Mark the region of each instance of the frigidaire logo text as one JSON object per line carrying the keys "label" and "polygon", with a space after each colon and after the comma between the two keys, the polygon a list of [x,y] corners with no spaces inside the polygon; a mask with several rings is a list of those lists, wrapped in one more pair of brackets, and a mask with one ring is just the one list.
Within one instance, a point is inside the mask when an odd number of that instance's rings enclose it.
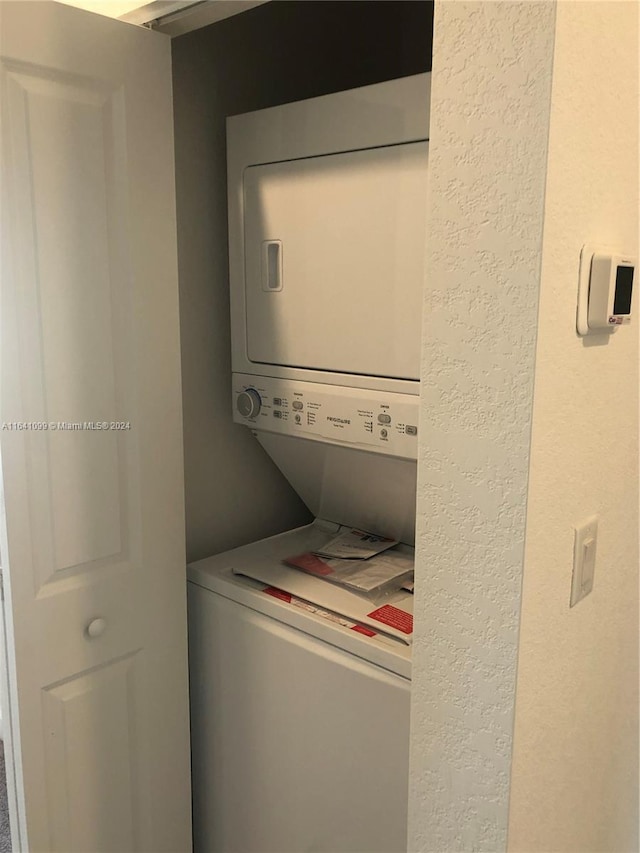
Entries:
{"label": "frigidaire logo text", "polygon": [[344,424],[349,424],[351,423],[350,419],[346,419],[335,417],[333,417],[327,416],[327,420],[335,423]]}

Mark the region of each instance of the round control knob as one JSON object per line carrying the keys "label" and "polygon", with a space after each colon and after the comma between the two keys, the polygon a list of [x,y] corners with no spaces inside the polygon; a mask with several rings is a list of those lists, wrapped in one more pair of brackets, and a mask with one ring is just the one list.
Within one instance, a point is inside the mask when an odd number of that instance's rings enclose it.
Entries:
{"label": "round control knob", "polygon": [[261,399],[259,394],[254,388],[249,388],[239,394],[236,403],[238,412],[244,417],[249,418],[255,418],[259,413],[261,409]]}

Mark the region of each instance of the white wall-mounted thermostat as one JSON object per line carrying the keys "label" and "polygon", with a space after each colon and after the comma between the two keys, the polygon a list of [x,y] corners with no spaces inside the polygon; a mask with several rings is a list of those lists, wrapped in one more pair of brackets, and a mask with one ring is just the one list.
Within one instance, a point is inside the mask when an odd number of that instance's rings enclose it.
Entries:
{"label": "white wall-mounted thermostat", "polygon": [[636,262],[634,258],[611,250],[585,246],[581,253],[577,319],[577,330],[579,335],[600,334],[614,331],[618,326],[631,322],[632,299]]}

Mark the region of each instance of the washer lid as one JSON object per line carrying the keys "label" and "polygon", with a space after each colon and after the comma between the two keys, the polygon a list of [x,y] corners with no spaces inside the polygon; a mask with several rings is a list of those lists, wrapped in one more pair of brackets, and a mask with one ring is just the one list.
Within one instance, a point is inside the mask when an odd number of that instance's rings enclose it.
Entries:
{"label": "washer lid", "polygon": [[411,646],[381,632],[371,637],[363,634],[354,619],[327,612],[324,608],[274,589],[267,584],[233,572],[251,571],[261,564],[280,565],[284,557],[321,547],[339,526],[316,520],[310,525],[187,565],[187,575],[190,582],[269,616],[408,679],[411,672]]}

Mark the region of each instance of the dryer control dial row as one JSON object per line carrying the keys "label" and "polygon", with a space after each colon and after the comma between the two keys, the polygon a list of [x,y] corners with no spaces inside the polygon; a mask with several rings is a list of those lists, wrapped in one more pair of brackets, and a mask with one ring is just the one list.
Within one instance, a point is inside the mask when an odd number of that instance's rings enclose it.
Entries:
{"label": "dryer control dial row", "polygon": [[418,395],[373,391],[364,389],[245,374],[233,374],[233,391],[235,399],[235,421],[255,429],[335,444],[343,444],[374,452],[411,459],[417,459],[417,444],[419,399]]}

